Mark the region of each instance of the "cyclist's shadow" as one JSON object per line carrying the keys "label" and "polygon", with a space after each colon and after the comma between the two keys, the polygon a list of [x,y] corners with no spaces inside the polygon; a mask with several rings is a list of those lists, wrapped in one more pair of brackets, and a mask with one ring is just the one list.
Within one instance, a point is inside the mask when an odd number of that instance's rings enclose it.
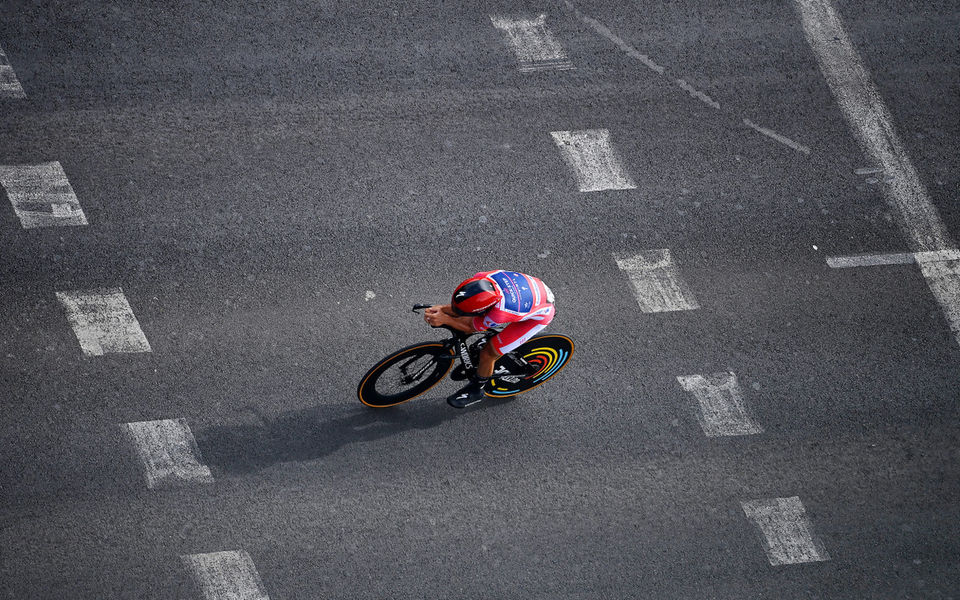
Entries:
{"label": "cyclist's shadow", "polygon": [[[373,409],[357,403],[319,406],[280,414],[275,417],[265,416],[255,407],[248,407],[244,412],[252,417],[251,422],[229,426],[216,426],[194,431],[204,459],[208,465],[218,467],[229,473],[245,473],[265,468],[278,463],[314,460],[330,454],[347,445],[378,440],[412,430],[434,428],[465,413],[450,407],[440,398],[419,398],[414,402],[393,408]],[[489,399],[471,410],[500,405],[511,399]]]}

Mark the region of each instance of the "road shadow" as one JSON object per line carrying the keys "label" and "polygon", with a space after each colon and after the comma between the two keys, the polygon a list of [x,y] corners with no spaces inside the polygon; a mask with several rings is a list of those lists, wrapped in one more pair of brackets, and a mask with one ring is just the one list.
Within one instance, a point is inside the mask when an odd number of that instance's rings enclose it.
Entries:
{"label": "road shadow", "polygon": [[244,413],[251,415],[250,423],[227,426],[217,426],[194,431],[205,462],[226,472],[240,474],[259,470],[278,463],[314,460],[330,454],[347,445],[375,441],[416,429],[431,429],[471,411],[487,409],[507,403],[512,399],[488,399],[480,405],[462,411],[449,407],[443,398],[424,398],[408,404],[384,409],[374,409],[358,403],[320,406],[284,413],[272,418],[264,415],[257,407],[248,407]]}

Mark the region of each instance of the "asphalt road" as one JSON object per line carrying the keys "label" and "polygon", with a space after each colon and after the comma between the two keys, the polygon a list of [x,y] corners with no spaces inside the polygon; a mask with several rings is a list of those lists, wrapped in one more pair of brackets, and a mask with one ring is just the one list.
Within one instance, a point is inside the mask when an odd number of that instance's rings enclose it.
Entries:
{"label": "asphalt road", "polygon": [[[24,229],[0,190],[0,495],[0,586],[6,598],[202,598],[180,556],[231,550],[247,551],[270,598],[954,598],[960,588],[960,420],[957,407],[960,346],[916,265],[831,270],[826,256],[909,250],[877,185],[854,171],[870,165],[821,73],[792,2],[681,1],[654,4],[576,0],[578,8],[721,104],[716,111],[659,76],[556,2],[285,2],[5,3],[0,6],[0,43],[28,98],[0,100],[0,166],[59,160],[89,220],[89,226]],[[443,402],[452,381],[397,409],[373,412],[356,401],[355,384],[370,365],[399,346],[439,336],[408,310],[414,302],[443,301],[457,282],[478,270],[497,267],[535,273],[556,292],[558,315],[549,329],[576,339],[577,355],[559,377],[527,395],[456,411]],[[954,2],[835,1],[947,230],[959,237],[960,11]],[[84,357],[54,291],[122,286],[153,352]],[[138,459],[118,424],[179,417],[188,423],[214,482],[148,490]],[[741,501],[798,496],[831,560],[773,567]],[[612,255],[669,247],[702,308],[683,312],[642,313]],[[637,189],[581,193],[548,132],[606,127]],[[762,434],[708,438],[698,423],[696,402],[675,379],[678,375],[735,371]],[[524,73],[488,15],[542,13],[576,69]],[[742,116],[810,148],[801,153],[742,125]]]}

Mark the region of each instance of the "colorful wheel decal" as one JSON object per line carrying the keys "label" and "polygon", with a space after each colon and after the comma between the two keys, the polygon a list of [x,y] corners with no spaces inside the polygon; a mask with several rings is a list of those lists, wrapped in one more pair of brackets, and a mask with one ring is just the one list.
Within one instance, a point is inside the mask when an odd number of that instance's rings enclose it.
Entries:
{"label": "colorful wheel decal", "polygon": [[551,376],[565,363],[569,356],[568,352],[564,350],[557,351],[552,348],[541,348],[533,352],[544,351],[549,353],[552,360],[547,364],[544,370],[536,375],[534,381],[538,383],[543,381]]}
{"label": "colorful wheel decal", "polygon": [[[547,379],[563,366],[570,354],[565,350],[556,351],[558,350],[549,347],[535,348],[523,356],[524,360],[540,367],[536,373],[532,376],[533,383],[537,384]],[[505,387],[498,385],[488,392],[494,395],[515,394],[521,386]]]}

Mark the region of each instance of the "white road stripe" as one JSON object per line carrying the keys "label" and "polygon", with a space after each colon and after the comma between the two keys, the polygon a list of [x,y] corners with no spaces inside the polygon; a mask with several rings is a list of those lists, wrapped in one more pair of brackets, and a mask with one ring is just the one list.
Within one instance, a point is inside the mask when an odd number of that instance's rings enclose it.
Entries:
{"label": "white road stripe", "polygon": [[763,429],[749,415],[743,399],[743,395],[736,376],[733,372],[723,372],[707,375],[698,375],[678,376],[677,379],[682,388],[694,396],[700,405],[699,420],[704,433],[709,437],[745,435],[762,433]]}
{"label": "white road stripe", "polygon": [[680,88],[687,92],[690,96],[703,102],[712,108],[720,110],[721,104],[705,93],[695,88],[685,80],[681,78],[674,79],[674,81]]}
{"label": "white road stripe", "polygon": [[758,528],[770,564],[774,566],[831,560],[821,541],[815,536],[812,525],[798,497],[764,499],[740,502],[747,517]]}
{"label": "white road stripe", "polygon": [[56,296],[65,308],[67,318],[72,327],[84,354],[88,356],[98,356],[108,353],[126,353],[151,352],[151,348],[121,288],[107,288],[94,290],[57,292]]}
{"label": "white road stripe", "polygon": [[844,268],[878,266],[902,264],[920,264],[956,260],[960,260],[960,250],[954,249],[928,252],[904,253],[864,254],[847,256],[829,257],[825,260],[830,268]]}
{"label": "white road stripe", "polygon": [[[601,22],[580,11],[570,0],[562,0],[564,5],[579,19],[623,51],[629,56],[637,60],[659,75],[668,78],[681,89],[692,97],[718,111],[722,110],[721,104],[701,90],[697,89],[683,78],[673,77],[668,73],[665,67],[657,63],[647,55],[641,52],[618,36]],[[743,124],[764,135],[795,150],[809,154],[810,149],[775,131],[758,126],[748,119],[742,118]],[[728,114],[734,114],[730,111],[722,111]]]}
{"label": "white road stripe", "polygon": [[607,190],[635,189],[636,185],[630,176],[624,169],[610,141],[609,131],[604,129],[573,131],[553,131],[551,135],[561,154],[572,170],[578,182],[578,187],[581,192],[589,192]]}
{"label": "white road stripe", "polygon": [[690,288],[680,276],[679,269],[673,259],[669,249],[644,250],[633,256],[614,256],[617,266],[627,274],[641,310],[645,313],[690,310],[701,308]]}
{"label": "white road stripe", "polygon": [[36,165],[24,165],[0,166],[0,185],[5,189],[16,214],[24,228],[87,225],[87,219],[60,163],[55,161]]}
{"label": "white road stripe", "polygon": [[249,554],[244,551],[223,551],[210,553],[180,556],[185,568],[191,573],[205,600],[269,600],[258,572]]}
{"label": "white road stripe", "polygon": [[745,125],[756,131],[789,147],[805,154],[811,154],[811,149],[801,144],[794,141],[789,138],[770,129],[759,126],[747,118],[743,118],[742,121]]}
{"label": "white road stripe", "polygon": [[931,201],[893,126],[890,114],[874,86],[862,61],[844,29],[839,15],[830,0],[796,0],[806,37],[820,65],[822,71],[847,120],[866,153],[886,173],[882,189],[900,227],[913,251],[932,251],[952,249],[956,247]]}
{"label": "white road stripe", "polygon": [[833,257],[826,257],[826,263],[832,268],[844,268],[876,266],[900,264],[911,264],[915,263],[914,253],[888,253],[884,254],[867,254]]}
{"label": "white road stripe", "polygon": [[127,423],[120,426],[135,447],[139,458],[143,466],[147,487],[150,489],[187,483],[208,483],[214,480],[208,467],[201,462],[201,455],[195,439],[184,419]]}
{"label": "white road stripe", "polygon": [[519,70],[523,72],[550,70],[568,70],[574,68],[562,47],[546,25],[546,15],[542,14],[534,18],[519,18],[490,15],[491,23],[506,36],[508,42],[516,56]]}
{"label": "white road stripe", "polygon": [[6,98],[21,99],[26,98],[25,92],[16,76],[15,72],[2,48],[0,48],[0,98]]}
{"label": "white road stripe", "polygon": [[658,74],[664,75],[666,71],[665,67],[655,62],[652,58],[636,49],[624,40],[618,36],[601,22],[583,13],[568,0],[563,0],[564,5],[578,18],[592,28],[603,37],[607,39],[619,48],[629,56],[639,61],[647,67]]}

